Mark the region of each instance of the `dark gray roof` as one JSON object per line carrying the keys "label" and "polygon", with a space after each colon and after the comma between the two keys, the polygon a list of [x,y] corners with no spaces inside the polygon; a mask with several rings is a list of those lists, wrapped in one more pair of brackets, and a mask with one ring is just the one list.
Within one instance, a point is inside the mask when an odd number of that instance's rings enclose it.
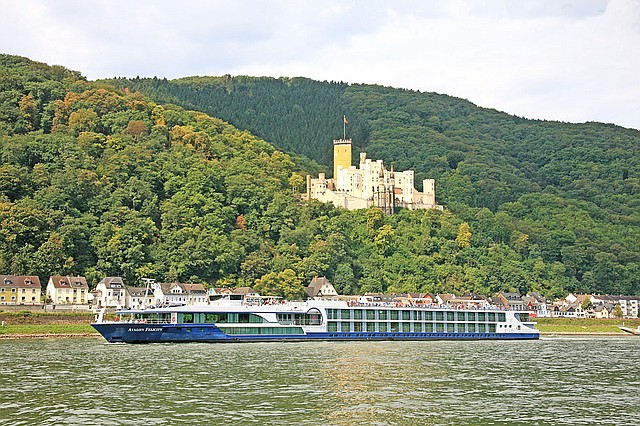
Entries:
{"label": "dark gray roof", "polygon": [[112,288],[121,289],[125,287],[124,283],[121,277],[105,277],[99,283],[99,284],[103,284],[108,288]]}

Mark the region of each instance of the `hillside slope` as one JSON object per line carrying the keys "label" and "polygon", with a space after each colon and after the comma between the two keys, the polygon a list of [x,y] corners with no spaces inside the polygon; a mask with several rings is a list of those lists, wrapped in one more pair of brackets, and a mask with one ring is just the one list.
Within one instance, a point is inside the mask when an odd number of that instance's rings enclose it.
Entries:
{"label": "hillside slope", "polygon": [[[517,135],[488,126],[485,139],[503,141],[503,155],[486,141],[468,136],[482,131],[436,127],[435,113],[446,124],[445,110],[426,111],[422,102],[459,103],[452,98],[384,88],[289,80],[270,95],[275,105],[289,85],[305,87],[293,97],[302,111],[323,111],[318,125],[335,127],[329,139],[340,136],[343,113],[360,132],[371,157],[389,155],[397,165],[430,165],[418,173],[437,178],[448,211],[403,212],[387,218],[377,210],[350,212],[313,202],[303,203],[293,194],[300,176],[310,172],[308,160],[279,152],[269,143],[212,116],[152,100],[137,91],[134,83],[119,80],[110,85],[86,81],[79,73],[0,54],[0,268],[3,273],[38,274],[44,281],[52,274],[85,274],[93,284],[106,275],[123,275],[129,284],[141,277],[207,283],[214,285],[254,285],[260,292],[295,297],[310,277],[326,274],[342,292],[385,291],[474,291],[488,294],[501,290],[537,291],[555,296],[571,290],[640,294],[638,241],[637,176],[632,132],[610,126],[611,137],[621,148],[604,159],[583,155],[575,172],[571,169],[554,185],[536,179],[542,169],[559,169],[565,163],[523,161],[516,147],[527,143],[506,142]],[[297,131],[297,118],[284,127],[277,114],[271,114],[257,103],[249,114],[246,102],[237,114],[259,115],[264,123]],[[587,190],[573,181],[586,173],[601,177],[603,185]],[[580,148],[570,127],[550,123],[575,139],[564,147],[572,152]],[[488,111],[513,126],[536,124]],[[623,174],[601,169],[596,161],[621,165]],[[262,96],[249,88],[238,103]],[[340,95],[315,93],[327,84]],[[467,118],[485,114],[468,104]],[[616,184],[630,191],[609,196]],[[272,141],[282,147],[294,139]],[[526,155],[537,160],[540,154],[526,151]],[[156,79],[143,84],[170,84]],[[595,125],[595,134],[602,135],[602,125]]]}

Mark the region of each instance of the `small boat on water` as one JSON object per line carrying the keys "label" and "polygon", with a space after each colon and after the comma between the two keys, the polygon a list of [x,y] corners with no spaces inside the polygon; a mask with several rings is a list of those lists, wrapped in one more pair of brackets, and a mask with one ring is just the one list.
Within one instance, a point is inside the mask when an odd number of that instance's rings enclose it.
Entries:
{"label": "small boat on water", "polygon": [[635,329],[628,327],[623,326],[619,326],[620,329],[628,333],[630,333],[634,335],[640,335],[640,327],[639,325],[637,329]]}
{"label": "small boat on water", "polygon": [[424,306],[383,303],[364,303],[335,300],[313,300],[301,302],[283,302],[263,297],[252,297],[232,294],[224,296],[205,306],[177,306],[124,310],[118,310],[114,321],[104,320],[104,310],[92,325],[109,343],[202,342],[287,341],[322,340],[494,340],[539,339],[539,332],[529,317],[529,313],[495,309],[463,309],[451,307]]}

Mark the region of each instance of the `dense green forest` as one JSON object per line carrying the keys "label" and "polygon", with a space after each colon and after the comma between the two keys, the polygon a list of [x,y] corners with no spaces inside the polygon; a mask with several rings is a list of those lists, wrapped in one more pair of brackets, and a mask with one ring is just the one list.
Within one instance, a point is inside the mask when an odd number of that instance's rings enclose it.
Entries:
{"label": "dense green forest", "polygon": [[[0,54],[0,273],[37,274],[45,281],[51,274],[81,274],[94,284],[104,276],[121,275],[132,285],[142,277],[226,286],[251,285],[261,292],[296,298],[314,275],[327,275],[340,292],[388,291],[473,292],[489,294],[502,290],[537,291],[552,297],[570,291],[640,294],[639,132],[591,122],[583,125],[534,122],[483,109],[446,96],[379,87],[316,82],[305,79],[275,79],[240,77],[194,78],[175,81],[144,79],[87,82],[80,73]],[[400,169],[415,168],[416,178],[435,177],[446,211],[404,211],[388,217],[376,209],[349,212],[316,202],[303,202],[292,189],[300,176],[330,169],[331,139],[341,136],[343,115],[350,117],[349,132],[357,148]]]}

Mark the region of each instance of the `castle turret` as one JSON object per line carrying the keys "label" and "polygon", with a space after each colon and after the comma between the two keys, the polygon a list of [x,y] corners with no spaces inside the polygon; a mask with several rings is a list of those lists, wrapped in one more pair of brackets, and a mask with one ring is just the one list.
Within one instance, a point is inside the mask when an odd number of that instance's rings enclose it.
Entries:
{"label": "castle turret", "polygon": [[339,139],[337,140],[333,140],[334,150],[334,164],[333,177],[336,181],[338,177],[338,169],[347,169],[351,167],[352,145],[352,139]]}

